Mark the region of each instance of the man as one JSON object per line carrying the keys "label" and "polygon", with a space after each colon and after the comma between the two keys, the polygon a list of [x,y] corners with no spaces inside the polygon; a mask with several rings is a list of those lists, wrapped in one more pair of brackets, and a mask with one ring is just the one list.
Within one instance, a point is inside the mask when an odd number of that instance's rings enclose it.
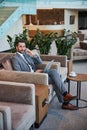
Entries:
{"label": "man", "polygon": [[[38,56],[33,54],[32,51],[26,48],[26,45],[24,41],[21,40],[17,42],[16,45],[16,51],[17,51],[15,55],[14,55],[12,59],[13,69],[17,71],[23,71],[32,72],[36,72],[40,73],[44,71],[40,69],[36,69],[35,66],[37,64],[42,64],[42,60]],[[57,97],[60,103],[61,101],[62,103],[62,109],[75,110],[76,110],[78,109],[79,108],[69,103],[72,99],[73,100],[77,98],[77,96],[73,96],[67,93],[66,89],[64,85],[61,80],[60,76],[59,75],[55,69],[51,69],[46,73],[48,73],[49,81],[50,84],[51,82],[53,86],[56,93]]]}

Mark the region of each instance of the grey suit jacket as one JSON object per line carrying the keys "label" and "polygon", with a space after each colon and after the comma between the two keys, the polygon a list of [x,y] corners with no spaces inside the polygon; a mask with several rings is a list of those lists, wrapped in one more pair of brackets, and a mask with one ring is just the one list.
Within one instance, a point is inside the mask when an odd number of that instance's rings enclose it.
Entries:
{"label": "grey suit jacket", "polygon": [[[32,68],[35,72],[36,68],[35,65],[37,65],[37,64],[42,64],[42,60],[40,59],[40,57],[37,56],[34,56],[34,57],[29,56],[28,54],[25,53],[26,60],[25,59],[23,59],[23,57],[19,53],[17,53],[12,57],[12,65],[13,65],[13,69],[17,71],[27,71],[29,72],[31,71],[29,65],[31,65]],[[27,60],[27,61],[26,60]]]}

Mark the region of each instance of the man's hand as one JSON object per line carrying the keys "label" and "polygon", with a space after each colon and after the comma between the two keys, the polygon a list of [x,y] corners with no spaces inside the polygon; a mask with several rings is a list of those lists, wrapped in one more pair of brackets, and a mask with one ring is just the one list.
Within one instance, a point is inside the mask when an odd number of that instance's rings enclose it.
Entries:
{"label": "man's hand", "polygon": [[30,55],[30,56],[34,56],[35,55],[32,51],[27,48],[26,49],[26,53]]}
{"label": "man's hand", "polygon": [[44,71],[42,69],[38,69],[37,71],[36,69],[36,72],[41,73]]}

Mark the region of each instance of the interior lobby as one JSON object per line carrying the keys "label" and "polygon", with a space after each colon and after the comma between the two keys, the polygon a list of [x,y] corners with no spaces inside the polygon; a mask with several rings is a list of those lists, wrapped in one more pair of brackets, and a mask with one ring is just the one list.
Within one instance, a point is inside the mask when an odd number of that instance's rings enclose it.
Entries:
{"label": "interior lobby", "polygon": [[[87,130],[87,0],[0,0],[0,130],[68,130]],[[47,73],[41,73],[32,71],[16,71],[13,67],[12,63],[12,59],[16,54],[17,45],[15,48],[15,44],[18,37],[20,42],[23,38],[26,43],[27,49],[31,49],[32,54],[34,54],[35,58],[40,57],[38,58],[43,60],[42,64],[38,65],[36,60],[36,69],[43,70],[47,65],[50,61],[52,62],[51,69],[56,71],[59,74],[60,80],[66,88],[67,92],[71,94],[76,96],[77,98],[73,100],[69,100],[69,102],[64,104],[70,103],[77,108],[77,110],[63,109],[63,104],[58,100],[56,91],[54,88],[55,84],[49,83],[49,78]],[[60,42],[60,47],[62,51],[68,49],[68,53],[59,53],[58,44]],[[21,56],[18,62],[20,62]],[[25,61],[26,65],[28,63]],[[34,58],[33,56],[30,57]],[[71,44],[71,46],[68,45]],[[20,65],[23,66],[23,64]]]}

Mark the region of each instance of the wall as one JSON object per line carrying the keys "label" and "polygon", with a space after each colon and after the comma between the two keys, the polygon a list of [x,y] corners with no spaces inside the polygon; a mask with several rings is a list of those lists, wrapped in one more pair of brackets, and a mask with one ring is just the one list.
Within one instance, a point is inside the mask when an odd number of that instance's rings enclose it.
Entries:
{"label": "wall", "polygon": [[11,25],[11,27],[8,31],[6,35],[2,38],[0,40],[0,52],[3,51],[9,50],[10,48],[9,43],[7,41],[7,35],[10,35],[12,37],[16,34],[21,33],[23,29],[22,25],[23,27],[22,22],[22,17],[19,17],[21,18],[17,21],[16,22],[12,27]]}
{"label": "wall", "polygon": [[59,24],[64,22],[64,9],[37,9],[37,14],[35,15],[26,15],[26,19],[25,17],[26,21],[26,25],[29,25],[31,21],[33,23],[31,24],[38,25],[36,24],[43,25],[52,25]]}
{"label": "wall", "polygon": [[[36,30],[38,28],[41,30],[57,30],[60,29],[58,30],[62,29],[71,30],[73,32],[78,32],[78,11],[76,10],[71,10],[65,9],[64,12],[64,24],[50,25],[27,25],[27,28],[30,30]],[[70,24],[70,16],[75,16],[75,19],[74,24]]]}
{"label": "wall", "polygon": [[[63,29],[64,29],[64,28],[68,30],[75,31],[77,32],[78,30],[78,11],[76,10],[65,10],[64,13],[64,23],[66,24],[56,25],[31,25],[29,26],[28,24],[28,28],[30,29],[34,29],[32,30],[39,28],[43,30],[55,30],[60,29],[58,30]],[[3,51],[11,49],[10,48],[9,44],[8,44],[6,35],[14,36],[14,35],[19,33],[22,32],[22,28],[23,30],[22,25],[22,17],[20,17],[20,19],[12,26],[11,26],[10,30],[8,30],[7,34],[1,39],[0,40],[0,44],[1,44],[0,48],[0,52]],[[75,23],[71,25],[70,26],[69,21],[70,15],[75,15]]]}
{"label": "wall", "polygon": [[[64,18],[65,16],[64,20],[65,18],[65,27],[67,30],[71,30],[73,32],[78,32],[78,11],[76,10],[67,10],[66,8],[65,13]],[[75,19],[74,24],[70,24],[70,16],[75,16]]]}
{"label": "wall", "polygon": [[[26,27],[30,30],[36,30],[38,28],[41,30],[59,30],[64,29],[69,30],[73,32],[78,32],[78,11],[76,10],[69,10],[65,9],[64,14],[64,23],[66,24],[63,24],[59,25],[61,24],[57,25],[29,25]],[[57,50],[55,44],[53,43],[51,47],[50,53],[48,54],[52,55],[56,55],[57,54]],[[75,16],[75,19],[74,24],[70,24],[70,16]]]}

